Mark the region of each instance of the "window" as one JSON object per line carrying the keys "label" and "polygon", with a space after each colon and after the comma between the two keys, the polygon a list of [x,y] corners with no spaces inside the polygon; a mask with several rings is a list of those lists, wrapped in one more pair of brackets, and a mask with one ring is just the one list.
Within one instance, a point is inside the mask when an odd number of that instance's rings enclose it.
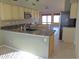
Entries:
{"label": "window", "polygon": [[60,15],[54,15],[54,23],[59,23],[60,21]]}
{"label": "window", "polygon": [[51,19],[52,19],[51,15],[43,15],[42,18],[42,24],[51,24]]}

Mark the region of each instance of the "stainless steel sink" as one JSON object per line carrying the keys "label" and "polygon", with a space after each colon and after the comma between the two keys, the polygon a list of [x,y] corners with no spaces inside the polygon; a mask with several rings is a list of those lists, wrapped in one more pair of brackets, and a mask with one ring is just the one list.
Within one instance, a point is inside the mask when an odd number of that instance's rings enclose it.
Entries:
{"label": "stainless steel sink", "polygon": [[25,30],[27,31],[36,31],[38,29],[29,28],[27,29]]}

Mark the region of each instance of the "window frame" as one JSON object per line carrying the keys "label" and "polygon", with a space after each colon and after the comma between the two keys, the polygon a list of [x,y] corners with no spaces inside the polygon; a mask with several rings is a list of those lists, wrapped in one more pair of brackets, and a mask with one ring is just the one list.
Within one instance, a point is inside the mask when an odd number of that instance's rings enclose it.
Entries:
{"label": "window frame", "polygon": [[[59,14],[55,14],[53,17],[53,23],[61,23],[60,22],[60,19],[61,15]],[[55,16],[59,16],[59,21],[57,22],[56,22],[54,18]]]}
{"label": "window frame", "polygon": [[[52,15],[41,15],[43,16],[41,17],[46,16],[46,22],[43,22],[43,17],[42,20],[42,24],[45,24],[43,23],[47,24],[51,24],[52,22]],[[51,16],[51,22],[48,22],[48,16]]]}

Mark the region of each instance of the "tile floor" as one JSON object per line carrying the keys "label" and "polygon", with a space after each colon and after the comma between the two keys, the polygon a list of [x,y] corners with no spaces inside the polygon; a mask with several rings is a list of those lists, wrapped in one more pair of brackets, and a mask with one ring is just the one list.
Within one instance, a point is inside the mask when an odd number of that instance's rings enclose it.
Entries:
{"label": "tile floor", "polygon": [[71,59],[69,58],[74,59],[75,59],[75,49],[73,45],[74,44],[69,43],[65,43],[62,41],[58,40],[59,38],[59,29],[60,28],[56,27],[52,29],[56,30],[55,35],[54,33],[55,39],[54,37],[55,41],[55,44],[54,42],[55,47],[54,52],[51,58],[58,58],[63,59],[61,58],[66,59]]}
{"label": "tile floor", "polygon": [[42,58],[41,58],[30,53],[22,51],[12,49],[6,46],[2,46],[1,48],[0,46],[0,59],[44,59]]}

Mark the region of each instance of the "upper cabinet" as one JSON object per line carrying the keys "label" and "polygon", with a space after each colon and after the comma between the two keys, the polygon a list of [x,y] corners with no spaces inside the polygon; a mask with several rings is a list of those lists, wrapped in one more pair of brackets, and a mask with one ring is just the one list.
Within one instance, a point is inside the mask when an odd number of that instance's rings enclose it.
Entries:
{"label": "upper cabinet", "polygon": [[75,1],[76,2],[72,2],[71,7],[70,14],[70,18],[77,18],[77,2]]}
{"label": "upper cabinet", "polygon": [[24,12],[28,12],[30,10],[28,8],[24,8]]}
{"label": "upper cabinet", "polygon": [[11,5],[2,3],[0,3],[0,20],[11,20],[12,18],[12,16],[11,11],[12,13],[11,9]]}
{"label": "upper cabinet", "polygon": [[17,6],[13,6],[12,4],[12,19],[17,20],[19,19],[19,7]]}
{"label": "upper cabinet", "polygon": [[35,19],[39,20],[39,11],[36,10],[35,13]]}
{"label": "upper cabinet", "polygon": [[30,8],[28,8],[28,12],[31,13],[32,11],[32,9]]}
{"label": "upper cabinet", "polygon": [[31,15],[32,13],[32,18],[35,19],[35,12],[32,8],[32,12]]}
{"label": "upper cabinet", "polygon": [[32,13],[31,11],[32,15],[32,18],[35,19],[39,20],[39,11],[35,10],[32,9]]}
{"label": "upper cabinet", "polygon": [[38,17],[37,10],[35,10],[35,19],[39,18]]}
{"label": "upper cabinet", "polygon": [[20,20],[24,19],[24,7],[19,7],[19,18]]}
{"label": "upper cabinet", "polygon": [[27,12],[31,13],[32,11],[32,9],[30,8],[24,8],[24,11]]}
{"label": "upper cabinet", "polygon": [[19,6],[6,4],[1,2],[0,3],[0,20],[23,20],[24,18],[24,12],[28,12],[32,14],[32,18],[34,19],[38,19],[39,17],[39,12],[38,11],[31,8],[27,8]]}
{"label": "upper cabinet", "polygon": [[38,21],[40,17],[40,15],[39,10],[37,13]]}

